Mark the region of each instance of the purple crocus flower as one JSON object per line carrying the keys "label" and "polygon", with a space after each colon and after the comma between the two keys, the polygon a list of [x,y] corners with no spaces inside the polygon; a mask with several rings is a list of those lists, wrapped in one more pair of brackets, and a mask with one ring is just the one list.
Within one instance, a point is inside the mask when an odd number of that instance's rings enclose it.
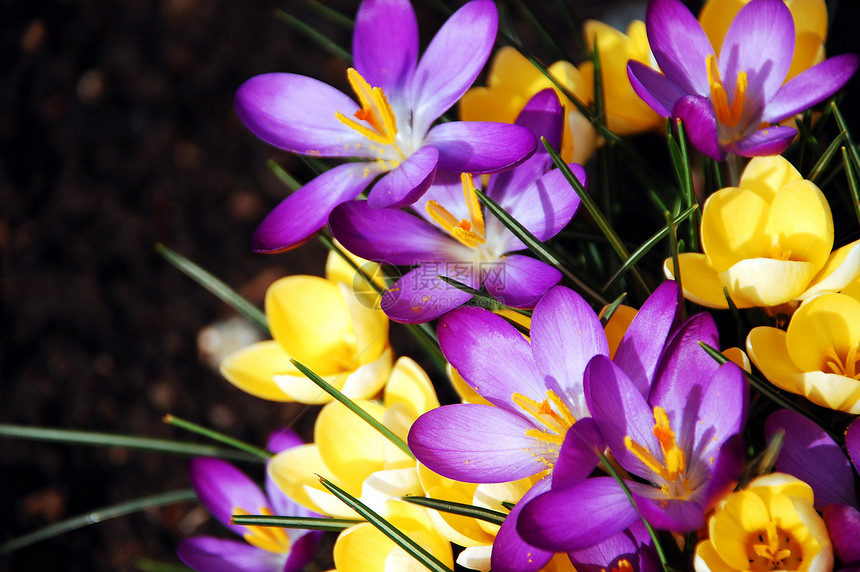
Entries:
{"label": "purple crocus flower", "polygon": [[699,345],[699,340],[718,348],[717,328],[709,314],[699,314],[687,320],[669,340],[651,384],[643,386],[632,379],[622,367],[602,355],[595,356],[586,367],[584,388],[590,412],[614,458],[623,469],[651,484],[627,481],[638,508],[639,514],[613,477],[589,477],[569,486],[555,487],[527,505],[519,517],[518,530],[526,542],[547,550],[574,552],[599,544],[632,526],[641,516],[657,529],[683,533],[703,526],[706,509],[733,486],[744,465],[743,450],[737,434],[742,430],[745,412],[746,396],[744,372],[732,362],[719,366]]}
{"label": "purple crocus flower", "polygon": [[778,430],[784,431],[785,438],[775,465],[777,471],[795,476],[810,485],[814,493],[814,507],[823,514],[835,552],[842,564],[842,570],[860,568],[860,513],[855,484],[855,471],[852,467],[852,460],[855,467],[860,460],[860,422],[854,420],[846,434],[846,446],[850,459],[844,454],[838,444],[818,425],[799,413],[788,410],[781,410],[770,414],[765,425],[765,434],[769,442]]}
{"label": "purple crocus flower", "polygon": [[[303,569],[313,558],[321,533],[314,531],[235,525],[229,524],[233,514],[269,514],[289,516],[320,516],[302,507],[283,494],[274,482],[266,477],[266,494],[245,474],[228,462],[212,458],[196,458],[191,461],[189,477],[193,488],[203,506],[218,520],[234,532],[244,538],[246,542],[204,536],[183,540],[178,549],[178,556],[189,567],[202,572],[297,572]],[[283,430],[271,435],[268,444],[269,451],[278,452],[303,444],[301,439],[291,430]]]}
{"label": "purple crocus flower", "polygon": [[418,34],[416,17],[409,0],[364,0],[358,9],[353,40],[354,67],[346,75],[360,103],[332,87],[309,77],[285,73],[271,73],[253,77],[240,87],[235,97],[238,116],[252,132],[267,143],[294,153],[323,157],[349,157],[361,160],[340,165],[322,174],[284,200],[267,216],[252,238],[254,251],[275,252],[297,246],[323,226],[335,205],[357,197],[379,174],[386,173],[370,191],[369,202],[374,208],[401,206],[416,201],[432,183],[437,168],[477,173],[495,172],[517,164],[534,151],[536,143],[530,131],[517,126],[482,122],[450,122],[431,127],[432,123],[457,101],[472,84],[487,60],[496,37],[498,15],[492,0],[472,0],[455,13],[439,31],[418,63]]}
{"label": "purple crocus flower", "polygon": [[660,115],[682,120],[692,143],[699,151],[716,160],[723,160],[727,152],[748,157],[780,154],[788,147],[796,133],[795,128],[773,125],[809,108],[835,93],[850,79],[858,65],[858,56],[846,54],[827,59],[785,82],[794,51],[795,31],[792,15],[782,0],[753,0],[742,8],[730,26],[717,59],[709,40],[693,14],[678,0],[651,0],[646,17],[646,25],[649,42],[662,74],[641,63],[632,61],[628,63],[628,75],[636,93]]}
{"label": "purple crocus flower", "polygon": [[[450,277],[475,289],[485,288],[489,294],[509,306],[531,309],[543,293],[561,280],[561,273],[553,267],[532,257],[510,253],[527,248],[495,216],[485,219],[470,176],[441,171],[415,211],[419,216],[405,210],[373,209],[369,201],[350,201],[336,207],[330,218],[331,231],[347,249],[364,258],[399,265],[419,265],[402,277],[382,298],[381,305],[388,316],[397,321],[411,323],[430,321],[469,300],[473,296],[444,282],[438,275]],[[486,192],[540,240],[547,240],[560,231],[576,213],[581,201],[559,170],[550,170],[554,164],[542,145],[533,156],[512,170],[491,176]],[[515,122],[557,148],[561,139],[563,116],[560,101],[552,89],[534,95]],[[580,165],[571,165],[580,182],[585,183],[585,173]]]}
{"label": "purple crocus flower", "polygon": [[[549,489],[557,468],[564,482],[585,479],[598,462],[591,449],[567,448],[568,459],[556,466],[563,442],[581,440],[592,443],[599,434],[590,417],[583,390],[583,375],[587,364],[594,356],[609,357],[608,344],[598,316],[578,294],[564,287],[553,287],[540,299],[533,312],[529,342],[503,318],[479,308],[459,308],[441,317],[438,327],[439,344],[447,359],[469,385],[493,405],[465,404],[448,405],[429,411],[417,419],[409,432],[409,445],[418,460],[437,473],[456,480],[488,483],[512,481],[552,470],[551,476],[538,482],[504,521],[493,549],[492,566],[495,571],[537,569],[552,557],[552,551],[538,549],[521,540],[516,524],[519,513],[533,496]],[[613,358],[637,381],[652,377],[674,321],[677,307],[677,285],[667,281],[645,303],[623,337]]]}

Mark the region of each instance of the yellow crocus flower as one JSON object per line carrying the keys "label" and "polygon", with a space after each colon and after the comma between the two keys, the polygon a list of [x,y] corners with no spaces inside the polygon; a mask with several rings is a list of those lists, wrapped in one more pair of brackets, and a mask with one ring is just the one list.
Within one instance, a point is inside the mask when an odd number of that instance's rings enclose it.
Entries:
{"label": "yellow crocus flower", "polygon": [[[738,186],[726,188],[712,194],[704,204],[701,228],[701,240],[704,254],[684,253],[678,258],[685,297],[706,307],[727,309],[724,287],[735,305],[740,308],[776,306],[790,302],[802,301],[820,293],[838,291],[855,278],[860,270],[860,249],[856,241],[831,253],[834,237],[832,215],[827,200],[815,184],[803,178],[789,162],[780,156],[753,158],[744,171]],[[668,277],[675,278],[672,258],[665,260],[664,269]]]}
{"label": "yellow crocus flower", "polygon": [[817,405],[854,414],[860,414],[860,319],[860,300],[844,294],[828,293],[816,297],[802,305],[793,316],[786,331],[770,327],[757,327],[750,332],[747,339],[747,347],[751,359],[771,383],[789,392],[802,395]]}
{"label": "yellow crocus flower", "polygon": [[[265,308],[273,340],[256,343],[235,352],[222,361],[220,369],[226,379],[247,393],[267,400],[319,404],[330,402],[332,398],[293,366],[289,359],[295,359],[308,367],[350,398],[366,399],[374,396],[381,390],[391,371],[392,353],[388,340],[389,320],[381,310],[372,308],[367,299],[356,296],[351,287],[338,281],[314,276],[297,275],[280,279],[271,285],[266,293]],[[333,277],[345,275],[340,265],[330,260],[328,268]]]}
{"label": "yellow crocus flower", "polygon": [[[596,131],[569,100],[556,88],[551,81],[514,48],[507,46],[498,50],[491,63],[486,87],[471,88],[460,100],[459,107],[460,118],[465,121],[492,121],[513,123],[525,105],[533,95],[546,88],[554,88],[565,110],[566,116],[562,140],[561,156],[566,162],[585,163],[593,154],[597,144]],[[549,73],[585,104],[591,100],[591,91],[586,88],[587,82],[578,69],[569,62],[559,61],[548,67]]]}
{"label": "yellow crocus flower", "polygon": [[809,572],[823,572],[832,570],[834,560],[832,546],[824,521],[813,508],[813,492],[809,485],[790,475],[774,473],[752,480],[745,489],[734,493],[722,501],[708,521],[709,538],[699,543],[696,549],[695,568],[696,572],[716,572],[774,570],[803,570]]}

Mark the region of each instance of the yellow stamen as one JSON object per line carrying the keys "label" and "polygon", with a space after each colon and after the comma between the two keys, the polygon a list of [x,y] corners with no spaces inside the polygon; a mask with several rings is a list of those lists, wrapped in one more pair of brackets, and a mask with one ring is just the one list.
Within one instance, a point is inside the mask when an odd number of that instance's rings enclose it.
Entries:
{"label": "yellow stamen", "polygon": [[[272,553],[285,553],[289,551],[290,547],[290,540],[284,529],[278,527],[245,525],[246,531],[243,535],[244,539],[250,544],[257,547]],[[247,515],[252,514],[239,507],[234,507],[232,511],[232,515]],[[270,516],[273,514],[267,507],[260,507],[259,514]]]}
{"label": "yellow stamen", "polygon": [[519,393],[512,393],[512,401],[541,424],[545,428],[534,428],[526,430],[526,435],[535,439],[545,444],[545,449],[531,452],[547,465],[552,467],[568,429],[577,421],[564,401],[552,390],[548,390],[546,399],[540,402]]}
{"label": "yellow stamen", "polygon": [[[794,565],[801,562],[799,545],[785,532],[777,528],[773,521],[769,521],[765,526],[765,530],[760,532],[757,537],[758,541],[752,543],[753,553],[749,559],[751,570],[796,569]],[[786,562],[789,558],[793,562]]]}
{"label": "yellow stamen", "polygon": [[334,113],[338,120],[373,141],[379,143],[388,145],[395,143],[397,132],[396,117],[381,87],[372,87],[354,68],[349,68],[347,72],[348,80],[362,107],[354,115],[360,121],[366,122],[369,126],[346,116],[339,112]]}
{"label": "yellow stamen", "polygon": [[833,373],[851,378],[860,381],[860,356],[857,351],[860,350],[860,341],[848,350],[844,360],[840,356],[832,345],[823,351],[827,361],[823,371],[827,373]]}
{"label": "yellow stamen", "polygon": [[745,71],[739,70],[731,104],[720,74],[715,56],[711,54],[707,58],[706,63],[712,103],[717,121],[721,124],[730,127],[735,127],[740,120],[745,102],[748,83],[748,78]]}
{"label": "yellow stamen", "polygon": [[680,498],[685,498],[690,492],[688,480],[686,476],[686,464],[685,453],[678,445],[674,433],[671,429],[668,417],[663,407],[656,406],[654,410],[655,425],[653,432],[661,447],[663,461],[658,460],[648,449],[633,440],[629,435],[624,438],[625,446],[644,464],[659,477],[666,482],[662,489],[668,494]]}
{"label": "yellow stamen", "polygon": [[426,209],[431,218],[456,239],[467,247],[473,248],[486,243],[484,219],[478,201],[472,177],[469,173],[462,173],[461,177],[470,220],[463,219],[459,221],[445,208],[435,201],[429,200],[426,204]]}

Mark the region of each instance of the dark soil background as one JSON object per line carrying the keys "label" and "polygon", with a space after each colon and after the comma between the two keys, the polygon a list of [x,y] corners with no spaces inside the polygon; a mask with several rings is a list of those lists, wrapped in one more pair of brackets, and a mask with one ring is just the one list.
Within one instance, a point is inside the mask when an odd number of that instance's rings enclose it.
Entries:
{"label": "dark soil background", "polygon": [[[233,312],[162,259],[152,248],[159,241],[192,259],[260,305],[269,282],[286,274],[322,274],[325,249],[315,241],[287,254],[268,257],[250,253],[250,236],[261,219],[287,192],[265,165],[272,158],[303,182],[313,174],[300,159],[266,146],[245,130],[232,109],[233,92],[248,77],[270,71],[289,71],[314,76],[346,90],[344,64],[273,16],[278,7],[303,18],[341,46],[349,46],[351,33],[311,14],[300,0],[227,1],[223,0],[46,0],[3,2],[0,17],[0,287],[0,423],[79,429],[202,442],[199,438],[162,423],[168,412],[254,443],[263,443],[270,430],[288,424],[309,436],[315,410],[257,400],[232,387],[198,357],[197,335],[207,326]],[[0,438],[0,542],[80,513],[143,496],[187,487],[185,458],[113,448],[55,444]],[[146,568],[146,559],[178,566],[174,551],[180,539],[202,530],[221,534],[196,504],[186,503],[119,518],[69,533],[0,558],[2,570],[133,570]],[[416,2],[425,44],[443,18],[431,3]],[[576,17],[604,17],[615,2],[572,2]],[[830,54],[858,48],[852,31],[836,31]],[[325,3],[352,17],[358,2],[342,0]],[[547,3],[537,8],[546,22],[562,25]],[[856,6],[845,6],[842,22],[859,22]],[[620,27],[630,18],[615,12]]]}

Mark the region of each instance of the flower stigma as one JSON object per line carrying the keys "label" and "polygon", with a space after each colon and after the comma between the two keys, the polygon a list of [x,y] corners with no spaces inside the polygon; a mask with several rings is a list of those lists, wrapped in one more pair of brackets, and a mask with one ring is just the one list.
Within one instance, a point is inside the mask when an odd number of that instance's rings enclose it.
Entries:
{"label": "flower stigma", "polygon": [[381,87],[372,87],[354,68],[348,68],[347,77],[351,87],[358,97],[361,107],[354,114],[355,119],[348,117],[340,112],[335,112],[336,118],[344,124],[374,142],[386,146],[380,150],[380,158],[384,158],[385,152],[392,148],[397,152],[401,160],[406,158],[406,154],[396,145],[398,131],[395,113]]}
{"label": "flower stigma", "polygon": [[752,540],[748,544],[748,559],[751,571],[789,570],[796,570],[802,562],[802,551],[799,543],[784,531],[778,528],[771,519],[766,525],[764,530],[752,535]]}
{"label": "flower stigma", "polygon": [[486,235],[484,219],[478,199],[472,175],[468,173],[461,173],[461,180],[470,220],[463,219],[459,220],[444,207],[434,200],[429,200],[426,204],[426,210],[431,217],[435,221],[454,238],[467,247],[476,248],[486,243]]}
{"label": "flower stigma", "polygon": [[527,430],[526,434],[548,445],[547,449],[539,458],[548,465],[552,466],[568,430],[576,421],[569,408],[553,390],[547,390],[547,398],[539,402],[519,393],[512,393],[512,401],[545,427],[543,429],[537,428]]}
{"label": "flower stigma", "polygon": [[747,73],[743,70],[739,71],[733,95],[730,103],[726,89],[720,74],[715,56],[712,54],[707,57],[706,63],[711,94],[711,99],[717,121],[721,124],[731,128],[736,127],[742,117],[748,83]]}
{"label": "flower stigma", "polygon": [[654,411],[655,424],[653,432],[661,447],[663,462],[658,461],[650,451],[635,441],[628,435],[624,437],[625,446],[642,462],[665,482],[662,487],[663,492],[670,497],[685,499],[692,492],[686,474],[686,460],[684,451],[678,446],[674,433],[671,429],[668,417],[663,407],[655,406]]}
{"label": "flower stigma", "polygon": [[860,356],[858,356],[858,350],[860,350],[860,342],[853,345],[847,352],[844,361],[840,356],[833,345],[824,350],[824,355],[826,363],[822,370],[826,373],[833,373],[839,375],[848,377],[856,380],[860,380],[860,368],[857,367],[860,365]]}
{"label": "flower stigma", "polygon": [[[281,527],[269,526],[243,525],[247,530],[242,536],[248,543],[254,546],[270,552],[279,554],[288,552],[290,548],[290,541],[285,531]],[[232,515],[237,515],[246,516],[252,514],[239,507],[234,507],[232,511]],[[273,515],[272,511],[265,507],[259,507],[259,514],[269,516]]]}

